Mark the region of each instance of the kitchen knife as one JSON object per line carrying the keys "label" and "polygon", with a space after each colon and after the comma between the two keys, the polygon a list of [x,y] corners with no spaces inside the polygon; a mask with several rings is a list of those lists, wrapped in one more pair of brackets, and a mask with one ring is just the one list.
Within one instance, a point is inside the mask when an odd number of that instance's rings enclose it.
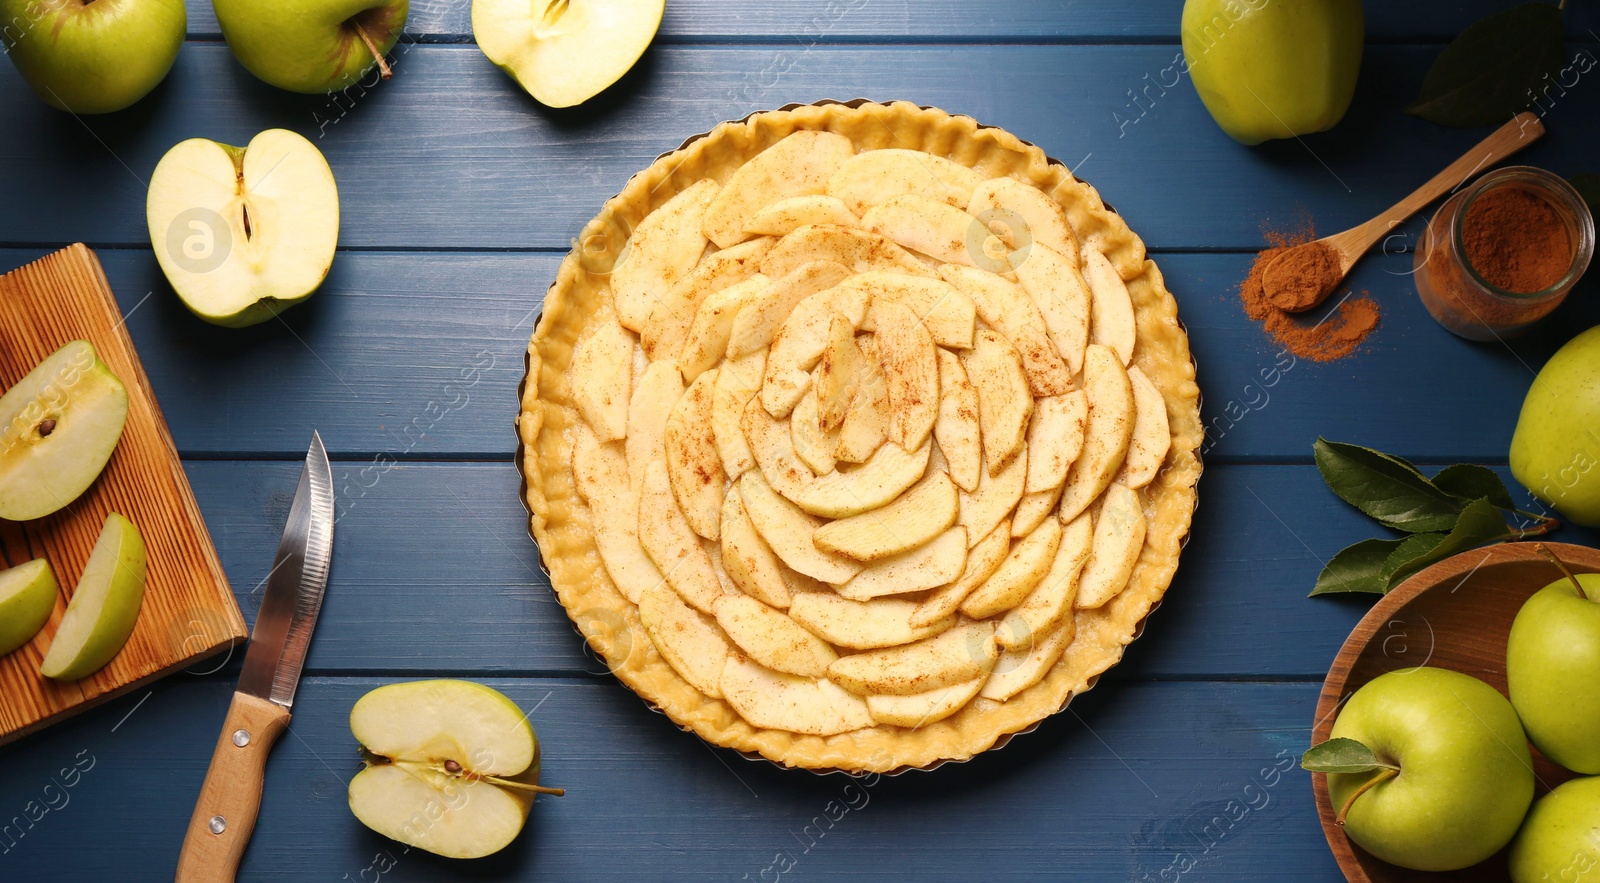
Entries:
{"label": "kitchen knife", "polygon": [[243,669],[186,834],[178,864],[177,883],[233,880],[251,835],[260,806],[267,757],[273,744],[287,727],[299,677],[322,602],[330,565],[334,518],[331,470],[321,438],[314,433],[255,623]]}

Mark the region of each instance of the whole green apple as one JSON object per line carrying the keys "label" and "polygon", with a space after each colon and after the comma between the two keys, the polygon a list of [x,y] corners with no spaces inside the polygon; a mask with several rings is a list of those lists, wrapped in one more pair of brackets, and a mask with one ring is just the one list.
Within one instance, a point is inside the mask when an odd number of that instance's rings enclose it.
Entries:
{"label": "whole green apple", "polygon": [[0,0],[0,44],[32,89],[49,105],[77,114],[96,114],[121,110],[135,103],[160,83],[174,63],[186,33],[186,12],[183,0]]}
{"label": "whole green apple", "polygon": [[1182,46],[1186,64],[1201,99],[1215,120],[1227,134],[1244,145],[1322,131],[1334,126],[1344,116],[1353,96],[1362,55],[1364,27],[1361,0],[1186,0],[1181,19]]}
{"label": "whole green apple", "polygon": [[408,0],[212,0],[226,42],[237,60],[256,77],[278,88],[301,93],[321,93],[343,89],[356,82],[376,64],[388,75],[388,66],[380,60],[392,49],[405,25],[408,14]]}
{"label": "whole green apple", "polygon": [[1535,883],[1539,881],[1577,881],[1594,879],[1600,869],[1600,778],[1588,777],[1571,780],[1557,787],[1534,804],[1512,846],[1509,858],[1510,877],[1514,883]]}
{"label": "whole green apple", "polygon": [[1566,576],[1535,593],[1523,604],[1514,620],[1507,643],[1506,671],[1510,698],[1531,742],[1548,758],[1573,771],[1586,774],[1600,773],[1600,630],[1600,574],[1578,574],[1583,591]]}
{"label": "whole green apple", "polygon": [[1509,457],[1511,471],[1517,480],[1572,521],[1589,527],[1600,526],[1600,325],[1579,334],[1559,349],[1541,369],[1526,396],[1512,440]]}
{"label": "whole green apple", "polygon": [[1426,666],[1396,671],[1376,677],[1349,698],[1331,730],[1331,737],[1358,740],[1399,771],[1327,774],[1331,804],[1344,812],[1345,830],[1352,840],[1381,860],[1411,869],[1431,871],[1453,870],[1476,864],[1498,851],[1515,835],[1533,796],[1534,779],[1525,734],[1509,701],[1488,684],[1460,672]]}

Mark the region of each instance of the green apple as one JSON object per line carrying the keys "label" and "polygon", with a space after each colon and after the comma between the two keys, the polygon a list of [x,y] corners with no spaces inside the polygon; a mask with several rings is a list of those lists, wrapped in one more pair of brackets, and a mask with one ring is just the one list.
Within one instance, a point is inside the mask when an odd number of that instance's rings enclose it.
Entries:
{"label": "green apple", "polygon": [[90,486],[105,467],[124,429],[129,397],[123,384],[98,356],[92,344],[79,340],[67,343],[43,361],[0,397],[0,519],[19,521],[44,517],[70,504]]}
{"label": "green apple", "polygon": [[176,58],[186,33],[186,12],[183,0],[0,0],[0,44],[33,90],[50,106],[78,114],[96,114],[121,110],[141,99],[165,78]]}
{"label": "green apple", "polygon": [[212,0],[225,40],[237,60],[256,77],[274,86],[290,91],[314,94],[341,90],[355,83],[376,64],[386,79],[390,71],[384,59],[402,32],[408,16],[408,0]]}
{"label": "green apple", "polygon": [[361,744],[365,767],[350,781],[348,797],[351,810],[364,825],[391,839],[450,858],[476,858],[495,853],[510,843],[524,827],[536,793],[562,794],[560,789],[539,788],[540,752],[538,740],[525,714],[512,700],[485,685],[459,680],[428,680],[393,684],[377,688],[359,699],[350,713],[351,730]]}
{"label": "green apple", "polygon": [[1187,0],[1182,11],[1181,38],[1186,65],[1206,109],[1229,136],[1246,145],[1327,130],[1343,117],[1353,97],[1362,55],[1364,27],[1361,0]]}
{"label": "green apple", "polygon": [[1433,871],[1453,870],[1476,864],[1501,849],[1515,834],[1533,796],[1534,777],[1525,735],[1509,700],[1481,680],[1447,669],[1424,667],[1386,673],[1365,684],[1349,698],[1332,728],[1331,738],[1349,738],[1365,744],[1382,761],[1399,769],[1362,773],[1328,773],[1330,801],[1339,810],[1349,838],[1380,859],[1410,869]]}
{"label": "green apple", "polygon": [[1573,771],[1586,774],[1600,773],[1600,628],[1600,574],[1577,574],[1582,589],[1566,576],[1535,593],[1521,607],[1511,626],[1506,653],[1506,672],[1510,699],[1531,741],[1547,758]]}
{"label": "green apple", "polygon": [[142,536],[132,521],[114,512],[108,515],[41,666],[42,675],[61,681],[72,681],[87,677],[102,668],[118,654],[133,631],[141,608],[147,573],[146,550]]}
{"label": "green apple", "polygon": [[472,0],[472,24],[475,40],[489,60],[507,72],[536,100],[550,107],[567,107],[583,103],[616,82],[634,66],[657,33],[664,11],[664,0],[531,0]]}
{"label": "green apple", "polygon": [[1567,342],[1545,363],[1527,393],[1512,439],[1509,456],[1511,471],[1518,481],[1573,522],[1592,527],[1600,526],[1600,326],[1595,326]]}
{"label": "green apple", "polygon": [[234,328],[261,322],[310,297],[327,276],[336,251],[340,221],[338,191],[331,169],[320,151],[303,136],[282,128],[259,132],[244,149],[196,137],[177,144],[162,157],[151,177],[147,200],[147,220],[152,246],[165,276],[188,308],[205,321]]}
{"label": "green apple", "polygon": [[1541,881],[1570,881],[1593,880],[1600,869],[1600,777],[1585,777],[1571,780],[1560,785],[1535,802],[1513,844],[1509,856],[1510,877],[1513,883],[1537,883]]}
{"label": "green apple", "polygon": [[48,562],[42,557],[0,572],[0,657],[8,654],[29,643],[47,622],[55,606],[59,588]]}

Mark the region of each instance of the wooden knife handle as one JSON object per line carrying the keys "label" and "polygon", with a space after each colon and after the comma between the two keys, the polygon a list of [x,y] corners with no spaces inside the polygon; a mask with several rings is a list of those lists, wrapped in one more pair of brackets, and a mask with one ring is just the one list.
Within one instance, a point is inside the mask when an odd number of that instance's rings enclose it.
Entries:
{"label": "wooden knife handle", "polygon": [[180,854],[176,877],[177,883],[205,883],[234,880],[259,812],[267,758],[271,748],[290,722],[291,712],[277,704],[249,694],[235,693],[206,775]]}

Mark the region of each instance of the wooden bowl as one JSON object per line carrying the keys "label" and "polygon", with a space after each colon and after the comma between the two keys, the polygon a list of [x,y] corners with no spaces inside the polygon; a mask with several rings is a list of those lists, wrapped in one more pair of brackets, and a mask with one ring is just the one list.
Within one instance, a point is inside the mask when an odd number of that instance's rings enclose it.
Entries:
{"label": "wooden bowl", "polygon": [[[1424,665],[1452,669],[1478,678],[1506,693],[1505,648],[1512,621],[1527,597],[1562,576],[1553,564],[1536,551],[1534,542],[1519,542],[1464,552],[1424,569],[1381,598],[1360,621],[1343,644],[1323,684],[1316,710],[1311,745],[1328,739],[1338,708],[1351,694],[1377,676],[1398,669]],[[1477,866],[1456,872],[1432,873],[1403,869],[1377,859],[1352,842],[1336,823],[1325,774],[1313,774],[1313,788],[1323,830],[1340,869],[1351,883],[1442,880],[1501,881],[1508,879],[1506,849]],[[1574,572],[1600,572],[1600,550],[1568,544],[1546,543]],[[1537,797],[1574,775],[1533,751]]]}

